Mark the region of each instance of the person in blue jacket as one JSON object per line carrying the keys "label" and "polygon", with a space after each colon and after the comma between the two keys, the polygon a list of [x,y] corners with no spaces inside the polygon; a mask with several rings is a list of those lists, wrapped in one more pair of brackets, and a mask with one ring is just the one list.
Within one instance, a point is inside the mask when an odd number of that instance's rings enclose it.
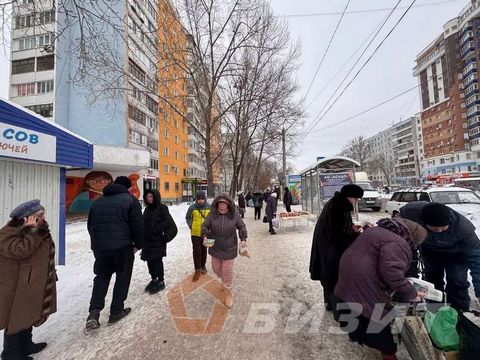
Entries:
{"label": "person in blue jacket", "polygon": [[447,302],[458,310],[468,311],[470,307],[468,273],[470,269],[476,297],[480,300],[480,241],[476,234],[474,225],[464,216],[444,204],[419,201],[407,204],[400,209],[400,216],[418,223],[427,229],[428,235],[421,247],[421,255],[425,268],[425,280],[434,284],[436,289],[447,292]]}

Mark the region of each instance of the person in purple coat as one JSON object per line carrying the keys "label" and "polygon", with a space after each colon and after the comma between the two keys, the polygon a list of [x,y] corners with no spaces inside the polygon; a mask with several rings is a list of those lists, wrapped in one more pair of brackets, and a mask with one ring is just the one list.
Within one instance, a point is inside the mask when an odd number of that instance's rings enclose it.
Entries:
{"label": "person in purple coat", "polygon": [[390,299],[395,294],[406,302],[418,302],[424,294],[418,292],[406,277],[406,273],[410,266],[413,252],[427,236],[427,231],[417,223],[404,219],[380,219],[377,226],[365,230],[344,253],[340,261],[338,282],[334,290],[334,294],[339,302],[334,314],[336,319],[341,315],[353,316],[357,320],[356,325],[349,328],[344,322],[345,318],[340,320],[341,327],[347,330],[352,341],[381,351],[383,359],[394,360],[396,356],[397,346],[391,332],[390,323],[392,319]]}

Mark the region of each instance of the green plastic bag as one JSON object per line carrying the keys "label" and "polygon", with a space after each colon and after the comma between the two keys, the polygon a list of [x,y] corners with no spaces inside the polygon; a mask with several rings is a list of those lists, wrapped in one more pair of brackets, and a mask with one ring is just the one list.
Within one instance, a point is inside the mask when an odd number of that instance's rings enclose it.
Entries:
{"label": "green plastic bag", "polygon": [[448,306],[443,306],[434,314],[428,311],[425,315],[424,323],[434,345],[438,348],[445,351],[458,351],[459,347],[459,336],[457,332],[456,327],[458,320],[458,314],[456,310]]}

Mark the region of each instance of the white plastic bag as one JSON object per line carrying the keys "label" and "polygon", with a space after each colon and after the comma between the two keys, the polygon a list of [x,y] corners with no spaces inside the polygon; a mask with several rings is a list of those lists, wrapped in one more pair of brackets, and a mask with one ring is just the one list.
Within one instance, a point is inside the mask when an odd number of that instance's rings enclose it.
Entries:
{"label": "white plastic bag", "polygon": [[272,225],[275,230],[278,230],[279,228],[279,222],[278,218],[273,218],[272,221]]}

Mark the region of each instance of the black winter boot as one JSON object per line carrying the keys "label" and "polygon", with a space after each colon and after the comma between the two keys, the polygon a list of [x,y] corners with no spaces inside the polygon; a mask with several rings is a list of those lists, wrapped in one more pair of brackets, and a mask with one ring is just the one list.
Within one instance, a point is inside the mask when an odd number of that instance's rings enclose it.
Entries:
{"label": "black winter boot", "polygon": [[32,335],[32,328],[28,329],[23,332],[22,345],[22,349],[25,355],[37,354],[46,348],[47,344],[46,342],[36,343],[35,344],[32,340],[33,336]]}
{"label": "black winter boot", "polygon": [[156,279],[152,279],[149,283],[145,288],[145,292],[150,292],[151,288],[154,286],[155,280]]}
{"label": "black winter boot", "polygon": [[117,314],[110,314],[108,325],[112,325],[114,324],[125,317],[131,312],[131,308],[124,308],[122,311]]}
{"label": "black winter boot", "polygon": [[7,330],[4,331],[4,348],[1,354],[1,360],[33,360],[33,358],[29,356],[24,354],[22,350],[22,341],[25,336],[24,331],[11,335],[7,335]]}
{"label": "black winter boot", "polygon": [[89,329],[96,329],[100,327],[99,316],[100,318],[100,312],[98,311],[91,311],[87,319],[86,324],[86,328]]}
{"label": "black winter boot", "polygon": [[160,291],[165,289],[165,282],[158,279],[154,280],[153,279],[153,284],[151,288],[149,289],[149,293],[152,295],[157,293]]}

